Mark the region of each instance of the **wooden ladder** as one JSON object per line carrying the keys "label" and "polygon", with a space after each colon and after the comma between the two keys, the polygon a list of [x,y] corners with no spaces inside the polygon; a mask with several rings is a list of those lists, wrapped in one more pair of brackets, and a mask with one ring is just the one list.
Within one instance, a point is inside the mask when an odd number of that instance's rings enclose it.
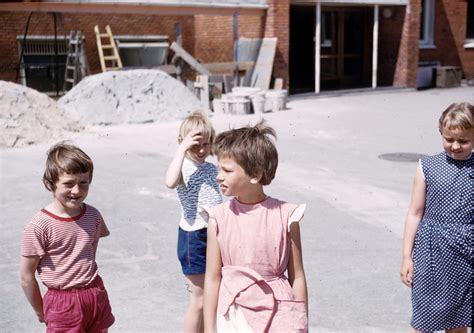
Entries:
{"label": "wooden ladder", "polygon": [[85,56],[83,46],[82,39],[82,35],[81,31],[71,31],[69,36],[68,47],[66,62],[65,66],[63,92],[65,93],[77,84],[86,74],[86,64],[82,63]]}
{"label": "wooden ladder", "polygon": [[[106,26],[106,33],[100,33],[98,25],[95,25],[94,29],[96,36],[98,50],[102,72],[110,71],[115,70],[119,70],[123,67],[122,64],[117,47],[113,38],[112,32],[109,25]],[[101,40],[106,38],[108,38],[108,44],[103,44]]]}

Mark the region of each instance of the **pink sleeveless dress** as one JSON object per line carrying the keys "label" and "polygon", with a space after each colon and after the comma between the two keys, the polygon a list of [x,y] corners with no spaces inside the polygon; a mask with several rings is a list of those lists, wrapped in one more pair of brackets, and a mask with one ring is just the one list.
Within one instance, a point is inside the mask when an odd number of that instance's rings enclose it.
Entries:
{"label": "pink sleeveless dress", "polygon": [[217,232],[217,238],[223,263],[216,322],[218,332],[307,332],[308,328],[307,317],[304,301],[295,301],[295,296],[287,278],[284,274],[287,269],[291,244],[288,232],[291,223],[301,221],[306,206],[287,203],[270,197],[263,201],[252,205],[243,204],[234,198],[209,210],[209,223],[215,224]]}

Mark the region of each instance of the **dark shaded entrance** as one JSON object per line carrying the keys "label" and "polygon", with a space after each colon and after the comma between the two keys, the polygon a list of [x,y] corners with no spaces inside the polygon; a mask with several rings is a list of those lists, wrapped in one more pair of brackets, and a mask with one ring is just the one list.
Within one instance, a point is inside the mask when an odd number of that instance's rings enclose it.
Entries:
{"label": "dark shaded entrance", "polygon": [[[320,86],[321,90],[334,90],[367,87],[371,87],[372,47],[372,35],[373,15],[370,7],[329,7],[323,6],[321,13],[321,61]],[[290,93],[315,92],[315,40],[316,10],[315,6],[303,6],[291,5],[290,13]]]}

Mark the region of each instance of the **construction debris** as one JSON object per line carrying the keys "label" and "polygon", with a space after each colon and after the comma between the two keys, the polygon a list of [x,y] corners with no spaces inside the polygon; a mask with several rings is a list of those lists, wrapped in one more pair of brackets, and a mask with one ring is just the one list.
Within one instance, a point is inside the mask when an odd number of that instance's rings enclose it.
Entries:
{"label": "construction debris", "polygon": [[46,95],[27,87],[13,83],[4,81],[0,81],[0,147],[22,147],[43,142],[67,139],[75,134],[71,132],[78,132],[84,129],[78,122],[73,120],[62,111],[58,107],[55,101]]}
{"label": "construction debris", "polygon": [[123,71],[107,72],[87,77],[83,80],[58,101],[58,105],[74,118],[86,124],[99,125],[130,123],[143,123],[163,120],[182,119],[189,113],[202,107],[199,100],[180,82],[160,70],[121,70]]}

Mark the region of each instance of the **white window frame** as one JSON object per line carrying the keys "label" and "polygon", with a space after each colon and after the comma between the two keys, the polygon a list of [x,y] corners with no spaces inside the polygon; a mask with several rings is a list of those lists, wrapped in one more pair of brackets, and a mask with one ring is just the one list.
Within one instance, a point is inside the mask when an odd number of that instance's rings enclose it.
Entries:
{"label": "white window frame", "polygon": [[[464,45],[464,48],[474,48],[474,36],[473,36],[470,38],[468,38],[467,33],[467,24],[469,23],[468,18],[469,6],[474,6],[474,4],[472,1],[468,1],[467,3],[468,9],[467,7],[466,20],[466,37]],[[474,24],[474,17],[472,17],[471,20],[472,20],[471,24]]]}
{"label": "white window frame", "polygon": [[422,19],[420,23],[423,25],[423,36],[420,36],[419,45],[420,48],[435,48],[434,41],[435,12],[435,0],[422,0],[423,4],[424,11],[422,13]]}

